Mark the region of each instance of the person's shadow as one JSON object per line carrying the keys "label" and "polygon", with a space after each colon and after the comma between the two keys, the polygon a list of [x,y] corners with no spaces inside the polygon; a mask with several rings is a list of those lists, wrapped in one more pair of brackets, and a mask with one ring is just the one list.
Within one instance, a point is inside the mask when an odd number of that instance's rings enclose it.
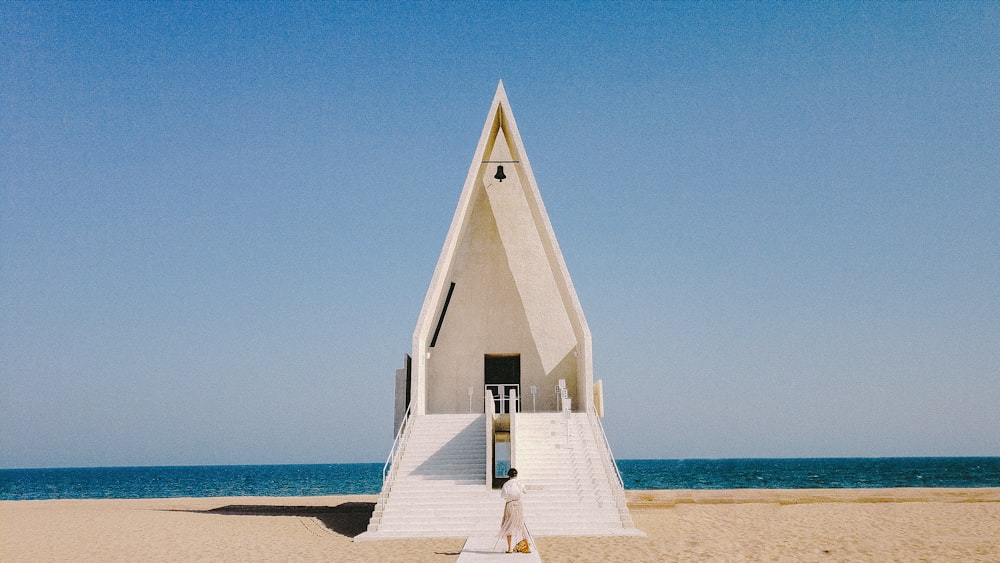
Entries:
{"label": "person's shadow", "polygon": [[375,502],[346,502],[335,506],[289,506],[267,505],[229,505],[209,510],[191,511],[206,514],[257,516],[288,516],[316,518],[328,529],[338,534],[352,538],[367,530],[368,524],[374,510]]}

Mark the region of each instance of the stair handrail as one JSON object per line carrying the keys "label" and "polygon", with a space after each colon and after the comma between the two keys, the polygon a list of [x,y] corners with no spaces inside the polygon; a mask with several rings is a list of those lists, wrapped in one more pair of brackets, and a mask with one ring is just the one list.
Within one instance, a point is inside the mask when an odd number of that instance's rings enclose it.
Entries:
{"label": "stair handrail", "polygon": [[588,415],[591,421],[591,425],[599,432],[604,443],[607,456],[603,456],[606,466],[609,462],[614,471],[614,474],[617,479],[617,484],[624,495],[624,484],[622,476],[618,467],[614,460],[615,459],[602,424],[599,417],[593,411],[589,411]]}
{"label": "stair handrail", "polygon": [[396,455],[397,457],[402,449],[405,434],[409,426],[411,407],[409,404],[403,415],[399,430],[398,430],[384,466],[382,474],[383,475],[382,484],[384,489],[390,465],[395,467]]}

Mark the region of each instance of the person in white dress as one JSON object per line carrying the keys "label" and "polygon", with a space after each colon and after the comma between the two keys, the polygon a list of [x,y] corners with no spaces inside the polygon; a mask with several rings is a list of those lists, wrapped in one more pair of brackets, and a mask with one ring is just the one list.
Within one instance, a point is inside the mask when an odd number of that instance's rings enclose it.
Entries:
{"label": "person in white dress", "polygon": [[511,468],[508,472],[508,480],[501,489],[501,498],[505,499],[505,504],[501,526],[498,536],[507,538],[507,552],[511,554],[512,546],[512,538],[516,538],[513,542],[514,546],[522,539],[526,539],[527,534],[524,522],[524,514],[521,500],[525,492],[523,485],[516,479],[518,470]]}

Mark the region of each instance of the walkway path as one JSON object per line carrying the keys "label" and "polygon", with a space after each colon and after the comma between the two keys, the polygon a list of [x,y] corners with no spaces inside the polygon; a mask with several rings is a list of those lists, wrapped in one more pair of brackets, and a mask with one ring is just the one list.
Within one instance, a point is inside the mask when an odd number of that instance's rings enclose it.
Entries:
{"label": "walkway path", "polygon": [[532,552],[528,554],[515,553],[511,554],[505,553],[506,541],[501,539],[498,543],[496,536],[477,536],[468,538],[458,558],[456,563],[541,563],[541,559],[533,542],[531,546]]}

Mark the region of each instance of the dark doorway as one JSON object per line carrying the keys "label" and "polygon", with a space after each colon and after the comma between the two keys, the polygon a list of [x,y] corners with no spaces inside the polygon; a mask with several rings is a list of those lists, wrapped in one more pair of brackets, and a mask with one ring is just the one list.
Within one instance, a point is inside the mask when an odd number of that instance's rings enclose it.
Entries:
{"label": "dark doorway", "polygon": [[486,355],[484,362],[484,378],[486,386],[493,394],[495,406],[495,412],[505,412],[505,405],[504,400],[509,396],[512,389],[517,389],[517,411],[520,411],[520,355]]}
{"label": "dark doorway", "polygon": [[520,384],[520,355],[485,355],[485,384]]}

